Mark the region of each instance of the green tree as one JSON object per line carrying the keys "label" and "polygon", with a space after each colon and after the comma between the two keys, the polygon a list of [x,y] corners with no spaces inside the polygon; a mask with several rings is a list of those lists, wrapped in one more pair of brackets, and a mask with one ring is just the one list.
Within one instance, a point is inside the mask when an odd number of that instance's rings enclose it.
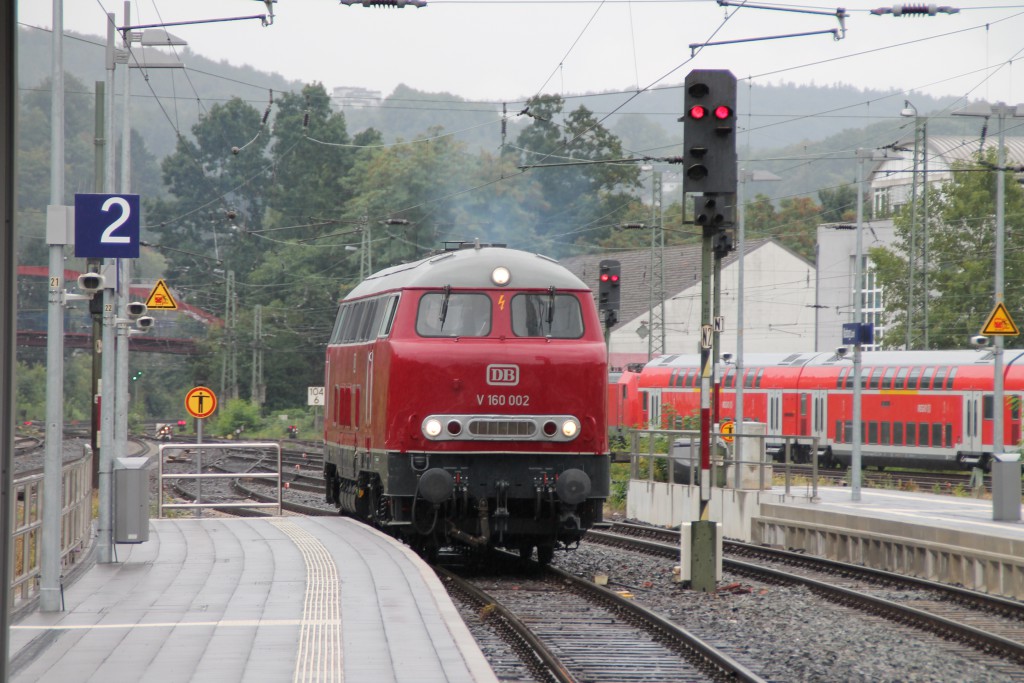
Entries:
{"label": "green tree", "polygon": [[[639,169],[636,163],[584,163],[550,168],[536,168],[531,171],[541,188],[542,203],[536,208],[539,235],[556,238],[566,246],[573,243],[588,244],[608,236],[633,199],[631,192],[638,186]],[[625,156],[621,141],[600,123],[591,111],[582,106],[567,115],[562,115],[564,100],[556,95],[540,95],[529,100],[527,110],[533,121],[518,135],[517,144],[521,164],[553,164],[571,161],[609,161],[621,159]]]}
{"label": "green tree", "polygon": [[[929,192],[928,255],[928,334],[930,348],[967,348],[970,336],[978,333],[992,309],[994,285],[996,173],[993,169],[995,158],[994,151],[970,165],[954,165],[952,178],[936,192]],[[902,347],[906,337],[906,316],[910,269],[907,257],[911,225],[909,204],[895,217],[896,240],[891,248],[874,248],[869,253],[885,295],[886,346]],[[1024,261],[1016,257],[1017,247],[1024,239],[1024,189],[1014,181],[1012,173],[1005,173],[1005,236],[1004,301],[1012,315],[1024,310]],[[923,319],[921,310],[915,305],[912,345],[920,349],[922,343]],[[922,265],[918,259],[915,278],[915,302],[921,302],[924,295]],[[1007,346],[1020,348],[1021,343],[1018,337],[1008,337]]]}

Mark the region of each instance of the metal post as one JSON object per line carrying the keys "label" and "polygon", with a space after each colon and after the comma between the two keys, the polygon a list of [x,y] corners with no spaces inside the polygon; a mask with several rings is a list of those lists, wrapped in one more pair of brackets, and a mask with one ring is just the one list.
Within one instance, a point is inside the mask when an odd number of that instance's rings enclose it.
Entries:
{"label": "metal post", "polygon": [[[129,397],[128,378],[128,351],[130,331],[127,313],[127,306],[130,294],[131,259],[117,259],[117,314],[118,318],[116,348],[116,383],[113,387],[115,394],[115,458],[127,456],[127,421]],[[120,192],[124,194],[130,193],[130,65],[126,63],[123,76],[122,154],[121,159]],[[124,4],[124,26],[130,25],[130,3],[126,0]],[[124,31],[123,44],[126,50],[130,50],[130,31]]]}
{"label": "metal post", "polygon": [[[994,305],[998,306],[1004,303],[1004,247],[1005,225],[1005,150],[1004,121],[1009,109],[1006,105],[999,103],[993,107],[997,116],[998,128],[996,207],[995,262]],[[1004,336],[995,334],[994,353],[994,394],[993,417],[993,454],[1001,454],[1004,449],[1004,412],[1005,408],[1004,395],[1003,360]]]}
{"label": "metal post", "polygon": [[[107,282],[102,294],[103,300],[102,366],[100,448],[97,555],[98,563],[111,563],[113,558],[112,537],[112,472],[114,437],[115,355],[115,320],[113,282]],[[116,33],[114,13],[108,13],[106,53],[106,82],[107,114],[106,141],[114,140],[114,42]],[[115,187],[115,172],[114,155],[111,149],[106,156],[106,177],[105,188],[109,193]],[[105,275],[109,277],[113,271],[112,259],[105,259]]]}
{"label": "metal post", "polygon": [[928,281],[929,273],[928,253],[929,225],[928,202],[928,156],[927,133],[927,119],[922,124],[922,276],[923,284],[922,295],[924,328],[923,337],[923,347],[926,351],[930,348],[929,341],[929,324],[928,311],[930,294]]}
{"label": "metal post", "polygon": [[[49,241],[48,316],[46,393],[46,417],[43,498],[43,525],[40,548],[40,606],[43,611],[60,611],[60,550],[62,495],[64,358],[63,349],[64,327],[63,315],[64,253],[66,237]],[[51,35],[52,55],[50,182],[50,205],[55,209],[64,209],[64,84],[62,47],[63,25],[63,0],[53,0],[53,30]],[[61,213],[59,227],[66,232],[66,216]],[[48,234],[52,216],[48,211]]]}
{"label": "metal post", "polygon": [[[853,381],[854,385],[853,398],[851,467],[851,501],[861,501],[861,454],[862,432],[861,422],[862,386],[860,334],[854,346],[853,367],[854,374]],[[865,150],[858,149],[857,153],[858,159],[855,266],[853,293],[855,300],[854,322],[860,325],[862,321],[862,259],[863,210],[864,154]]]}
{"label": "metal post", "polygon": [[918,142],[919,126],[917,117],[915,119],[914,134],[914,142],[911,199],[911,219],[910,242],[908,257],[908,281],[907,304],[905,343],[906,350],[912,350],[913,312],[916,245],[917,221],[918,154],[919,154]]}
{"label": "metal post", "polygon": [[704,330],[713,329],[712,311],[713,261],[713,242],[714,230],[705,227],[703,231],[702,248],[702,325],[700,354],[701,358],[700,411],[700,461],[701,467],[699,520],[705,521],[709,520],[709,506],[711,495],[711,474],[710,470],[711,452],[711,400],[714,359],[711,345],[706,343]]}
{"label": "metal post", "polygon": [[737,218],[737,311],[736,334],[735,379],[734,443],[735,463],[735,479],[734,486],[738,491],[741,487],[741,465],[743,453],[744,392],[743,381],[744,332],[745,238],[745,184],[748,178],[748,172],[741,168],[738,175],[736,208]]}
{"label": "metal post", "polygon": [[[14,379],[16,336],[16,268],[14,207],[16,196],[15,176],[17,88],[17,3],[8,2],[0,6],[0,164],[0,269],[0,393],[0,445],[6,453],[14,454]],[[2,457],[0,461],[0,565],[0,586],[10,586],[13,570],[12,547],[13,511],[12,457]],[[9,671],[11,590],[0,591],[0,624],[4,625],[0,638],[0,681],[7,681]]]}

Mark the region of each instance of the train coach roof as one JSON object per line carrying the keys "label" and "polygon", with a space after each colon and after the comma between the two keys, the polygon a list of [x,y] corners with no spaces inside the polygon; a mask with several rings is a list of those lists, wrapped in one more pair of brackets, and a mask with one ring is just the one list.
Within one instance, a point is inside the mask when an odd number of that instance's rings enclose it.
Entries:
{"label": "train coach roof", "polygon": [[[951,365],[963,366],[974,365],[991,366],[993,362],[991,350],[917,350],[913,351],[872,351],[862,353],[862,367],[894,366],[932,366]],[[852,351],[843,359],[832,352],[770,353],[744,353],[744,365],[747,369],[757,367],[779,367],[852,366]],[[646,367],[653,368],[700,367],[700,356],[695,354],[662,356],[649,362]],[[1009,365],[1024,361],[1024,353],[1017,350],[1006,350],[1004,354],[1004,364]]]}
{"label": "train coach roof", "polygon": [[500,247],[480,247],[455,250],[433,255],[418,261],[391,267],[373,274],[351,291],[346,299],[362,297],[385,291],[408,288],[439,288],[448,285],[454,288],[492,288],[491,273],[496,267],[503,266],[511,272],[510,289],[546,289],[553,286],[558,290],[590,290],[586,284],[554,260],[538,254]]}

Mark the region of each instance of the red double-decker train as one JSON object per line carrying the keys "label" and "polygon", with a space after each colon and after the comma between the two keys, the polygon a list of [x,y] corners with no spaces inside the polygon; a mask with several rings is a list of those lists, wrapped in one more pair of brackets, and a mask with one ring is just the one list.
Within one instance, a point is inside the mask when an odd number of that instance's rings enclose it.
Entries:
{"label": "red double-decker train", "polygon": [[[947,468],[988,465],[993,455],[994,413],[994,364],[992,348],[979,350],[870,352],[862,354],[861,391],[861,452],[863,465]],[[819,460],[825,466],[850,464],[853,438],[854,370],[850,355],[810,352],[787,354],[746,354],[742,379],[731,364],[719,363],[718,421],[735,419],[737,386],[743,385],[743,419],[765,423],[770,447],[779,458],[784,442],[780,435],[819,437]],[[668,355],[649,362],[639,374],[632,392],[629,377],[619,388],[630,393],[626,415],[640,414],[639,424],[680,429],[683,417],[697,413],[700,405],[699,355]],[[1004,351],[1003,451],[1019,451],[1021,439],[1021,398],[1024,393],[1024,351]],[[794,447],[793,460],[807,462],[812,454],[808,439]]]}
{"label": "red double-decker train", "polygon": [[578,542],[588,527],[602,521],[602,507],[610,487],[606,405],[607,379],[606,348],[592,292],[586,284],[552,259],[503,247],[460,244],[440,254],[378,272],[361,283],[342,301],[327,352],[325,379],[325,496],[346,514],[369,521],[429,554],[446,547],[506,547],[549,562],[555,550]]}

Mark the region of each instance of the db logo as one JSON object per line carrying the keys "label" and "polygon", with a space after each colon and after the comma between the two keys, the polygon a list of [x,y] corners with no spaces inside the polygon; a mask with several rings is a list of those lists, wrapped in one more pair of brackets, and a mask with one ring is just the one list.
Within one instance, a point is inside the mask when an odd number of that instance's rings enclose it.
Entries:
{"label": "db logo", "polygon": [[519,369],[517,365],[492,364],[487,366],[487,384],[494,386],[514,386],[518,384],[519,380]]}

